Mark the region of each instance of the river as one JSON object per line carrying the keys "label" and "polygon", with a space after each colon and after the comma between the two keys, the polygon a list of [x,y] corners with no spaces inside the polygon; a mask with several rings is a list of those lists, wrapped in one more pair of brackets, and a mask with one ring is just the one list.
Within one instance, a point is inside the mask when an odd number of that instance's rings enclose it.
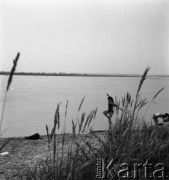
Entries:
{"label": "river", "polygon": [[[91,124],[95,130],[102,130],[108,128],[108,123],[102,112],[107,109],[107,99],[106,94],[109,93],[112,97],[116,96],[119,100],[127,91],[134,97],[135,97],[140,79],[140,77],[87,77],[79,76],[81,77],[65,76],[14,76],[13,81],[7,94],[7,98],[5,108],[3,120],[3,137],[23,136],[27,136],[35,133],[46,134],[46,123],[50,129],[52,128],[55,111],[58,103],[61,102],[60,109],[60,118],[61,126],[60,131],[61,131],[65,118],[65,109],[67,100],[69,100],[66,120],[67,128],[66,132],[71,132],[72,123],[72,119],[76,120],[76,119],[81,117],[82,112],[86,112],[86,114],[97,108],[97,113],[96,118]],[[152,77],[146,79],[143,85],[140,93],[143,98],[147,96],[147,100],[151,100],[154,95],[163,87],[165,88],[156,98],[154,103],[152,103],[146,114],[146,121],[150,122],[152,118],[152,114],[158,112],[164,113],[169,112],[169,77]],[[5,92],[8,76],[2,75],[0,77],[1,84],[0,89],[0,113],[2,113],[2,108],[4,100]],[[85,95],[85,99],[80,112],[78,114],[78,108],[81,101]],[[147,106],[145,108],[146,111]]]}

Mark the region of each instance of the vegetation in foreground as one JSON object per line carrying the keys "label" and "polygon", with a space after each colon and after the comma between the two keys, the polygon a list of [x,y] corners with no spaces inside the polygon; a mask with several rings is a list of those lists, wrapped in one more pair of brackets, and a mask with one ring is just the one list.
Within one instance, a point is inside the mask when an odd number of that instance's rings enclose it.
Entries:
{"label": "vegetation in foreground", "polygon": [[[89,115],[82,113],[79,120],[78,115],[75,123],[72,119],[72,140],[70,143],[68,148],[65,148],[65,125],[62,133],[61,152],[59,150],[59,143],[56,138],[57,129],[59,129],[61,120],[60,121],[59,109],[60,105],[58,104],[55,114],[54,123],[51,133],[46,125],[49,149],[52,154],[49,153],[45,160],[38,161],[33,168],[27,169],[27,170],[21,179],[55,180],[53,179],[62,180],[66,179],[68,180],[79,179],[83,180],[88,179],[98,179],[96,178],[112,179],[166,179],[167,173],[169,169],[169,157],[168,153],[169,147],[169,140],[168,142],[169,135],[168,130],[164,128],[155,127],[147,124],[144,117],[140,118],[139,113],[147,104],[149,109],[149,107],[154,100],[163,89],[162,87],[149,102],[146,98],[141,98],[141,89],[144,81],[145,81],[149,68],[147,68],[144,73],[140,81],[135,97],[133,99],[128,92],[119,101],[116,97],[116,104],[123,109],[122,113],[117,107],[115,114],[115,124],[106,135],[106,139],[102,140],[96,133],[91,134],[100,142],[100,147],[96,150],[90,141],[86,141],[88,134],[85,134],[86,131],[90,126],[96,115],[97,109],[92,111]],[[13,74],[15,70],[16,64],[14,64],[7,86],[6,95],[11,82]],[[3,116],[6,98],[5,97],[3,112],[1,116],[0,129],[2,128]],[[78,113],[80,112],[84,99],[84,97],[79,106]],[[79,136],[82,143],[83,141],[84,146],[81,145],[78,140]],[[65,120],[66,118],[68,102],[67,104],[65,114]],[[67,150],[66,154],[62,153]],[[84,134],[84,136],[79,135]]]}
{"label": "vegetation in foreground", "polygon": [[[56,127],[59,128],[60,121],[59,112],[59,104],[56,110],[54,124],[52,131],[49,134],[48,127],[46,127],[48,136],[49,148],[53,147],[53,155],[48,156],[45,160],[39,161],[32,169],[28,169],[26,173],[26,179],[62,179],[72,180],[78,179],[85,180],[89,179],[93,180],[98,178],[111,179],[165,179],[169,168],[169,154],[168,156],[169,142],[168,140],[169,134],[167,129],[153,126],[146,123],[144,117],[140,118],[139,114],[143,107],[147,105],[149,106],[163,89],[162,87],[149,102],[146,98],[141,98],[141,90],[143,83],[146,78],[149,68],[147,68],[144,73],[140,81],[135,98],[132,98],[128,91],[127,94],[119,100],[116,97],[116,104],[124,110],[121,112],[118,107],[114,115],[116,119],[114,125],[106,135],[106,139],[102,140],[98,135],[93,132],[93,136],[100,142],[100,146],[97,150],[92,148],[92,143],[86,140],[87,134],[81,137],[81,142],[82,140],[86,146],[82,146],[77,140],[77,137],[84,133],[90,126],[95,117],[97,109],[93,111],[85,118],[85,113],[82,112],[81,119],[74,122],[72,119],[72,140],[68,149],[67,150],[67,154],[63,156],[63,153],[59,153],[56,138]],[[61,152],[64,152],[64,134],[63,132]],[[83,99],[79,107],[78,112],[79,112],[84,99]],[[66,117],[67,107],[66,105],[65,115]]]}

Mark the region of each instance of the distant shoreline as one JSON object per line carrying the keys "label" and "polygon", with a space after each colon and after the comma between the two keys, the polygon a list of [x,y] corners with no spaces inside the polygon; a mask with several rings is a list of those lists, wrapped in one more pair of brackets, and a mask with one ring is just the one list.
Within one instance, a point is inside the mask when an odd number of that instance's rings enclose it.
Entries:
{"label": "distant shoreline", "polygon": [[[36,73],[30,72],[32,73],[22,72],[15,72],[14,75],[27,76],[77,76],[92,77],[139,77],[143,76],[139,74],[98,74],[82,73]],[[169,77],[169,75],[149,75],[146,77]],[[0,72],[0,75],[8,75],[11,73],[9,72]]]}

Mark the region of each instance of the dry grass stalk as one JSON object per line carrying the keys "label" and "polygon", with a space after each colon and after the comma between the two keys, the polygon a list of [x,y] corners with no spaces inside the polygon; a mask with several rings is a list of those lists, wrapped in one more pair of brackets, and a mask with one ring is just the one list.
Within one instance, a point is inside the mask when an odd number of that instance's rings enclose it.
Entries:
{"label": "dry grass stalk", "polygon": [[153,101],[164,89],[164,87],[162,88],[156,93],[152,99]]}
{"label": "dry grass stalk", "polygon": [[65,112],[65,118],[66,120],[67,112],[67,111],[69,100],[67,100]]}
{"label": "dry grass stalk", "polygon": [[135,113],[138,103],[139,99],[139,93],[143,84],[143,83],[146,78],[147,74],[150,69],[150,67],[147,67],[145,71],[144,72],[139,84],[136,95],[135,100],[134,109],[133,107],[132,121],[131,121],[130,126],[134,123],[131,122],[135,120],[134,119]]}
{"label": "dry grass stalk", "polygon": [[87,160],[89,160],[89,158],[85,152],[84,148],[77,142],[75,140],[75,142],[77,146],[81,151]]}
{"label": "dry grass stalk", "polygon": [[85,95],[82,99],[82,100],[79,106],[78,111],[79,112],[81,108],[85,98]]}
{"label": "dry grass stalk", "polygon": [[59,110],[60,104],[61,103],[57,104],[57,108],[55,112],[54,121],[54,125],[50,135],[50,139],[52,140],[54,134],[56,129],[57,123],[58,125],[58,130],[60,127],[60,117]]}
{"label": "dry grass stalk", "polygon": [[136,95],[136,100],[137,98],[137,97],[140,91],[144,81],[145,81],[147,75],[149,70],[150,70],[150,67],[147,67],[143,74],[138,87]]}
{"label": "dry grass stalk", "polygon": [[48,148],[50,148],[50,138],[48,126],[46,124],[46,129],[48,142]]}
{"label": "dry grass stalk", "polygon": [[7,141],[0,147],[0,152],[10,141],[9,140]]}
{"label": "dry grass stalk", "polygon": [[93,111],[91,111],[89,115],[88,115],[85,123],[83,128],[82,132],[83,134],[88,123],[93,117]]}
{"label": "dry grass stalk", "polygon": [[154,95],[147,108],[143,116],[143,120],[144,119],[147,112],[150,106],[153,102],[156,97],[164,90],[164,87],[162,88]]}
{"label": "dry grass stalk", "polygon": [[79,125],[79,132],[80,134],[83,124],[83,123],[85,119],[85,113],[83,112],[81,117],[81,121]]}
{"label": "dry grass stalk", "polygon": [[76,133],[76,124],[75,126],[74,122],[72,118],[72,131],[74,136]]}
{"label": "dry grass stalk", "polygon": [[3,117],[4,115],[5,107],[7,95],[7,93],[9,89],[10,85],[12,82],[12,78],[16,69],[18,58],[19,60],[20,53],[17,53],[17,55],[13,62],[13,66],[10,72],[9,79],[8,77],[8,82],[6,88],[5,97],[3,102],[3,106],[1,115],[0,128],[0,137],[1,137],[3,133],[2,130]]}
{"label": "dry grass stalk", "polygon": [[63,128],[61,134],[65,134],[64,133],[66,130],[66,122],[67,112],[69,100],[67,100],[66,105],[65,112],[64,123]]}
{"label": "dry grass stalk", "polygon": [[[131,108],[135,108],[137,114],[146,103],[146,98],[142,100],[139,94],[142,84],[140,84],[137,93],[135,101],[135,105],[133,105],[134,100],[129,93],[125,96],[118,103],[119,107],[121,102],[124,111],[120,112],[116,118],[117,123],[112,127],[112,130],[109,134],[108,132],[106,141],[101,139],[97,134],[96,137],[100,141],[101,146],[96,153],[93,149],[90,143],[86,142],[84,146],[78,141],[73,141],[77,145],[75,151],[73,147],[71,142],[71,149],[68,151],[66,164],[66,168],[63,173],[63,166],[57,164],[56,167],[57,171],[52,171],[49,179],[53,179],[53,177],[57,179],[62,179],[65,174],[64,179],[83,179],[81,180],[90,179],[94,179],[96,171],[95,166],[96,158],[99,157],[105,158],[109,157],[114,159],[113,164],[117,166],[123,162],[130,164],[141,162],[146,162],[148,158],[152,164],[156,164],[159,162],[164,162],[166,157],[168,158],[168,153],[167,148],[169,148],[168,137],[169,137],[169,133],[168,133],[162,129],[148,127],[146,123],[142,123],[137,126],[133,120],[133,112],[131,112]],[[95,117],[97,109],[89,114],[85,120],[84,112],[81,117],[81,121],[79,125],[79,132],[80,132],[90,125],[91,121]],[[73,135],[76,135],[76,126],[72,118],[72,127]],[[48,162],[46,169],[53,169],[53,159],[52,164]],[[44,171],[39,179],[43,179],[45,173]],[[155,98],[162,91],[161,89],[153,98]],[[86,144],[90,149],[86,152]],[[143,83],[146,77],[143,77],[141,83]],[[64,136],[61,143],[64,144]],[[61,163],[64,164],[63,162],[61,159]],[[56,172],[56,175],[52,174]],[[61,157],[63,158],[63,154]],[[142,179],[145,180],[145,178]]]}
{"label": "dry grass stalk", "polygon": [[13,66],[10,73],[8,80],[7,87],[6,86],[6,91],[8,91],[11,83],[12,82],[12,78],[14,74],[17,64],[18,58],[19,60],[20,53],[17,53],[17,55],[14,61],[13,62]]}

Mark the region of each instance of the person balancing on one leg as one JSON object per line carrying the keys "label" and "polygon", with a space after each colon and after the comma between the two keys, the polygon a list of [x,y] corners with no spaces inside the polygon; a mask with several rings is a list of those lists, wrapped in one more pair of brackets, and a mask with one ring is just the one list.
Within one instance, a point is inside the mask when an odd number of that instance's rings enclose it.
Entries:
{"label": "person balancing on one leg", "polygon": [[111,123],[112,125],[111,119],[114,113],[114,107],[118,107],[117,106],[114,102],[114,99],[108,94],[107,93],[108,99],[107,97],[108,101],[108,110],[106,110],[102,113],[108,118],[109,124],[109,130],[111,130]]}

